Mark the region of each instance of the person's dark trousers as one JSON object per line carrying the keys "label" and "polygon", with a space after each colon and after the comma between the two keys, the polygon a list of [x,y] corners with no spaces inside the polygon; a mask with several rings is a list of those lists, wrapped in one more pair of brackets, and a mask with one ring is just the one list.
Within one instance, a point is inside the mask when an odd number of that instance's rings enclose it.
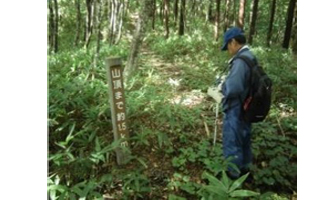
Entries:
{"label": "person's dark trousers", "polygon": [[[251,124],[244,121],[241,117],[241,106],[236,106],[233,108],[231,108],[225,111],[224,119],[223,124],[223,154],[225,159],[232,157],[232,162],[237,165],[240,171],[243,172],[249,171],[249,166],[252,162],[251,141]],[[242,175],[232,168],[228,166],[228,177],[235,179]]]}

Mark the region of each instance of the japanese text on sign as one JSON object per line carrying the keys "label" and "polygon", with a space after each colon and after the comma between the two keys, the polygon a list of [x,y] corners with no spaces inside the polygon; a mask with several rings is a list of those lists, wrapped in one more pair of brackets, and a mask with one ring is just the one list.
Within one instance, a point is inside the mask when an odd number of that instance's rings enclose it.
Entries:
{"label": "japanese text on sign", "polygon": [[[122,73],[120,68],[111,68],[112,81],[113,95],[115,107],[116,125],[117,130],[123,140],[126,136],[127,127],[126,122],[124,100],[123,89],[121,77],[121,73]],[[121,147],[129,146],[126,140],[121,143]]]}

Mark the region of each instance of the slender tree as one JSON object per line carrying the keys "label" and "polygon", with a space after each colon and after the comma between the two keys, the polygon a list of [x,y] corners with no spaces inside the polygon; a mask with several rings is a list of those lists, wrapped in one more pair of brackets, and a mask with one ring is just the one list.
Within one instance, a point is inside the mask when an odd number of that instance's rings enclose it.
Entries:
{"label": "slender tree", "polygon": [[143,40],[144,34],[146,30],[146,24],[148,20],[148,13],[150,13],[150,6],[151,0],[143,0],[143,5],[139,13],[139,16],[137,22],[136,28],[132,41],[131,48],[126,67],[124,71],[125,80],[126,79],[128,79],[137,68],[137,57]]}
{"label": "slender tree", "polygon": [[232,0],[226,0],[226,3],[224,17],[224,31],[225,33],[229,25],[229,18],[230,2]]}
{"label": "slender tree", "polygon": [[109,27],[109,31],[108,29],[109,34],[107,35],[109,35],[108,42],[109,40],[109,45],[112,45],[114,40],[114,36],[115,28],[117,21],[116,11],[117,9],[117,4],[116,0],[112,0],[110,4],[110,10]]}
{"label": "slender tree", "polygon": [[124,16],[125,14],[124,3],[123,0],[120,4],[118,14],[118,20],[119,18],[118,26],[119,24],[117,37],[115,43],[116,44],[118,44],[121,38],[122,33],[123,21]]}
{"label": "slender tree", "polygon": [[164,22],[164,15],[163,17],[164,13],[164,1],[166,0],[162,0],[159,8],[160,9],[159,14],[160,12],[160,18],[163,25]]}
{"label": "slender tree", "polygon": [[248,37],[249,44],[252,44],[253,40],[253,36],[255,32],[255,28],[257,17],[258,8],[258,4],[259,0],[253,0],[253,3],[252,14],[250,27],[249,38]]}
{"label": "slender tree", "polygon": [[294,15],[293,24],[293,28],[292,32],[291,37],[292,42],[291,43],[292,49],[295,54],[297,54],[297,5],[295,8]]}
{"label": "slender tree", "polygon": [[93,29],[93,21],[94,7],[93,0],[86,0],[86,7],[87,11],[86,20],[85,43],[85,48],[88,48],[90,41]]}
{"label": "slender tree", "polygon": [[237,26],[241,28],[242,29],[244,28],[244,24],[245,10],[246,0],[240,0],[239,11]]}
{"label": "slender tree", "polygon": [[219,33],[220,17],[220,6],[221,0],[216,0],[216,12],[215,27],[215,32],[214,30],[215,35],[215,39],[217,42],[219,37]]}
{"label": "slender tree", "polygon": [[101,4],[101,0],[96,0],[95,3],[95,8],[97,12],[95,18],[96,22],[95,23],[96,27],[95,27],[97,39],[96,42],[96,54],[98,59],[99,55],[100,49],[101,31],[101,11],[102,7]]}
{"label": "slender tree", "polygon": [[52,0],[50,0],[48,1],[49,5],[48,3],[49,11],[49,35],[48,39],[49,45],[49,53],[53,52],[54,48],[54,34],[55,30],[54,32],[55,27],[54,22],[54,16],[53,5]]}
{"label": "slender tree", "polygon": [[289,5],[287,12],[286,26],[284,40],[282,46],[284,48],[288,49],[291,36],[292,24],[293,22],[294,12],[297,0],[290,0]]}
{"label": "slender tree", "polygon": [[94,79],[95,75],[95,68],[97,67],[97,63],[99,58],[100,52],[100,48],[101,32],[101,8],[102,10],[101,0],[95,0],[94,4],[94,9],[96,10],[94,20],[95,20],[94,27],[95,33],[97,37],[96,42],[96,50],[93,62],[93,66],[92,79]]}
{"label": "slender tree", "polygon": [[57,0],[54,0],[54,6],[55,14],[55,18],[54,25],[55,23],[54,30],[54,43],[53,41],[54,48],[54,52],[57,53],[58,51],[58,25],[59,17],[58,8],[58,4]]}
{"label": "slender tree", "polygon": [[156,8],[156,0],[152,0],[152,28],[154,31],[155,27],[155,22]]}
{"label": "slender tree", "polygon": [[186,0],[181,0],[180,13],[179,31],[179,35],[184,35],[185,19],[185,8]]}
{"label": "slender tree", "polygon": [[175,27],[177,27],[178,15],[178,4],[179,0],[175,0],[174,3],[174,23]]}
{"label": "slender tree", "polygon": [[165,38],[168,38],[169,36],[169,0],[164,0],[164,15],[165,21],[164,19],[165,23]]}
{"label": "slender tree", "polygon": [[276,4],[276,0],[272,0],[271,8],[270,17],[270,21],[268,30],[267,39],[267,46],[270,47],[270,45],[272,33],[273,24],[274,20],[275,12]]}
{"label": "slender tree", "polygon": [[77,29],[76,32],[75,42],[75,46],[79,46],[78,45],[80,39],[81,27],[81,15],[80,4],[80,0],[75,0],[77,14],[76,29]]}
{"label": "slender tree", "polygon": [[209,0],[208,9],[206,17],[206,21],[211,21],[213,17],[213,11],[212,13],[213,7],[213,0]]}
{"label": "slender tree", "polygon": [[233,26],[235,26],[236,20],[236,0],[232,0],[232,5],[233,11],[230,17],[230,22],[231,22]]}
{"label": "slender tree", "polygon": [[253,12],[252,9],[254,6],[254,0],[251,0],[251,1],[250,5],[251,3],[250,7],[249,18],[248,24],[249,22],[249,30],[250,28],[250,24],[251,26]]}

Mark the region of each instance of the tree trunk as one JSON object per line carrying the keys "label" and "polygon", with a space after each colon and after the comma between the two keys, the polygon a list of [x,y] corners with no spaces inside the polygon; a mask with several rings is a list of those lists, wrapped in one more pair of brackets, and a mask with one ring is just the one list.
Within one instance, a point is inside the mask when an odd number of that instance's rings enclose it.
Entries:
{"label": "tree trunk", "polygon": [[231,25],[235,26],[236,22],[236,0],[232,0],[233,14],[231,16],[230,22],[234,23]]}
{"label": "tree trunk", "polygon": [[79,41],[80,37],[81,25],[81,17],[80,4],[80,0],[76,0],[75,3],[76,3],[77,15],[76,29],[77,29],[75,41],[75,45],[77,48]]}
{"label": "tree trunk", "polygon": [[101,0],[96,0],[94,3],[94,9],[96,10],[95,19],[95,24],[94,22],[95,27],[94,27],[97,38],[96,43],[96,51],[93,63],[94,63],[93,68],[92,75],[92,79],[94,79],[95,75],[95,68],[97,67],[97,63],[99,59],[100,48],[101,32]]}
{"label": "tree trunk", "polygon": [[48,39],[49,45],[49,53],[53,52],[54,48],[54,31],[55,27],[54,22],[54,16],[52,0],[49,0],[48,3],[49,3],[48,8],[49,6],[49,35]]}
{"label": "tree trunk", "polygon": [[248,24],[249,22],[249,31],[250,29],[250,28],[252,20],[252,12],[253,14],[252,9],[254,5],[254,0],[251,0],[250,10],[249,15],[249,19]]}
{"label": "tree trunk", "polygon": [[154,31],[155,27],[155,22],[156,8],[156,0],[152,0],[152,28]]}
{"label": "tree trunk", "polygon": [[128,79],[137,68],[137,63],[136,65],[137,57],[138,53],[142,43],[145,31],[146,31],[146,24],[148,20],[148,14],[146,14],[150,12],[150,6],[151,0],[146,0],[142,1],[144,4],[141,9],[139,13],[139,17],[137,21],[136,29],[133,37],[131,50],[128,58],[127,65],[124,71],[124,76],[126,80]]}
{"label": "tree trunk", "polygon": [[272,3],[271,7],[270,20],[268,31],[267,38],[267,47],[270,47],[272,32],[273,25],[275,13],[276,4],[276,0],[273,0]]}
{"label": "tree trunk", "polygon": [[185,6],[186,0],[181,0],[180,13],[179,31],[179,35],[181,36],[184,35],[185,19]]}
{"label": "tree trunk", "polygon": [[93,6],[94,8],[93,0],[86,0],[86,7],[87,11],[86,22],[86,33],[85,44],[85,48],[88,48],[93,29],[93,22],[92,18],[93,18],[94,11]]}
{"label": "tree trunk", "polygon": [[244,27],[244,22],[245,12],[245,8],[246,0],[240,0],[239,10],[238,21],[237,26],[241,28],[243,31]]}
{"label": "tree trunk", "polygon": [[226,0],[225,12],[224,19],[224,32],[226,32],[229,25],[229,16],[230,4],[230,0]]}
{"label": "tree trunk", "polygon": [[121,38],[122,32],[123,22],[124,14],[125,16],[124,2],[121,2],[119,10],[119,14],[118,17],[119,21],[118,34],[117,38],[115,42],[115,44],[118,44]]}
{"label": "tree trunk", "polygon": [[111,46],[114,42],[114,37],[116,21],[116,13],[117,7],[117,3],[116,1],[118,0],[112,0],[111,4],[110,5],[111,10],[110,14],[109,27],[109,38],[108,42],[109,40],[109,45]]}
{"label": "tree trunk", "polygon": [[55,22],[54,37],[54,52],[57,53],[58,51],[58,17],[59,19],[58,15],[59,17],[58,12],[58,4],[57,0],[54,0],[55,14]]}
{"label": "tree trunk", "polygon": [[96,0],[96,11],[97,9],[96,18],[96,36],[97,34],[96,53],[98,59],[99,56],[100,48],[101,32],[101,11],[102,7],[101,4],[101,0]]}
{"label": "tree trunk", "polygon": [[164,21],[164,17],[163,15],[164,13],[164,1],[166,0],[162,0],[160,6],[160,18],[163,25]]}
{"label": "tree trunk", "polygon": [[287,15],[286,26],[284,39],[282,47],[288,49],[291,36],[291,32],[293,20],[295,7],[296,3],[296,0],[290,0],[289,6],[288,8]]}
{"label": "tree trunk", "polygon": [[215,39],[217,42],[219,37],[219,33],[220,17],[220,6],[221,0],[216,0],[216,13],[215,28]]}
{"label": "tree trunk", "polygon": [[175,27],[177,27],[178,15],[178,1],[180,0],[175,0],[174,5],[174,23]]}
{"label": "tree trunk", "polygon": [[164,0],[164,5],[165,3],[164,8],[165,24],[165,30],[166,30],[165,34],[165,38],[168,38],[169,36],[169,0]]}
{"label": "tree trunk", "polygon": [[253,0],[252,16],[251,18],[250,31],[248,40],[250,45],[252,44],[253,40],[253,36],[255,32],[255,28],[257,17],[258,8],[258,4],[259,0]]}
{"label": "tree trunk", "polygon": [[292,43],[291,44],[292,50],[296,55],[297,53],[297,7],[295,7],[294,15],[293,24],[293,30],[291,36]]}
{"label": "tree trunk", "polygon": [[208,9],[208,11],[206,17],[206,21],[209,22],[211,21],[213,17],[212,18],[213,13],[212,15],[213,0],[209,0]]}

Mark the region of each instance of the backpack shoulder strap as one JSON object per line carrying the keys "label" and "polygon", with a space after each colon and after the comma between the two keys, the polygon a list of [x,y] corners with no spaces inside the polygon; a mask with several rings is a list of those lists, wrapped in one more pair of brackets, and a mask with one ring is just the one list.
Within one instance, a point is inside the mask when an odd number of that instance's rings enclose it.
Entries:
{"label": "backpack shoulder strap", "polygon": [[251,60],[249,57],[242,55],[239,56],[234,59],[240,59],[244,61],[248,66],[250,69],[250,71],[249,80],[251,86],[252,80],[252,68],[257,64],[257,60]]}
{"label": "backpack shoulder strap", "polygon": [[234,59],[242,59],[248,66],[250,70],[249,71],[249,90],[248,88],[249,92],[248,91],[249,95],[251,93],[251,89],[250,89],[252,85],[252,77],[253,79],[252,74],[253,70],[252,69],[256,64],[257,66],[257,60],[253,59],[253,60],[246,56],[242,55],[238,56]]}
{"label": "backpack shoulder strap", "polygon": [[241,55],[237,57],[234,59],[238,59],[239,58],[243,60],[250,68],[257,64],[257,60],[253,59],[253,60],[248,57],[244,55]]}

